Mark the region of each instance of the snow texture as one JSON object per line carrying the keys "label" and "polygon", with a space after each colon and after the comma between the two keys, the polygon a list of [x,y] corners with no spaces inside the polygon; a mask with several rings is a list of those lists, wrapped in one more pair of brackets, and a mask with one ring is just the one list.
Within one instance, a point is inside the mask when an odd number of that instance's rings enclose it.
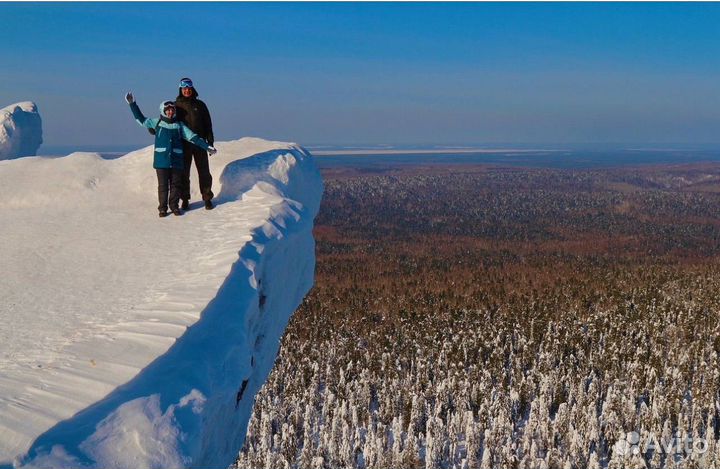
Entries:
{"label": "snow texture", "polygon": [[0,160],[9,159],[26,156],[34,156],[42,143],[42,128],[41,117],[34,102],[22,102],[0,109]]}
{"label": "snow texture", "polygon": [[[271,370],[286,323],[313,284],[315,261],[312,227],[322,193],[322,181],[312,156],[297,145],[248,138],[216,145],[219,152],[211,160],[217,206],[213,211],[203,210],[193,173],[191,210],[181,217],[157,218],[156,176],[152,166],[152,146],[109,161],[96,154],[77,153],[61,158],[26,158],[0,162],[0,257],[5,280],[0,285],[0,445],[0,467],[82,467],[125,468],[226,467],[234,461],[242,444],[255,395]],[[241,397],[239,392],[245,379],[249,381]]]}

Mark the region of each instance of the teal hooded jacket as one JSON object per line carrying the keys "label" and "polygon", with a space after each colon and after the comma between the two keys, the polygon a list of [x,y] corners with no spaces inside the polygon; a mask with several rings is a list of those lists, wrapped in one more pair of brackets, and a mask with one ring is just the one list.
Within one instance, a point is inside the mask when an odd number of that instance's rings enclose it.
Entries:
{"label": "teal hooded jacket", "polygon": [[156,129],[154,151],[153,167],[156,169],[184,169],[183,147],[182,142],[186,140],[206,150],[209,148],[208,143],[202,138],[197,135],[181,122],[168,118],[164,113],[162,102],[160,106],[161,118],[146,118],[140,110],[136,102],[132,102],[130,106],[132,113],[139,125],[143,127]]}

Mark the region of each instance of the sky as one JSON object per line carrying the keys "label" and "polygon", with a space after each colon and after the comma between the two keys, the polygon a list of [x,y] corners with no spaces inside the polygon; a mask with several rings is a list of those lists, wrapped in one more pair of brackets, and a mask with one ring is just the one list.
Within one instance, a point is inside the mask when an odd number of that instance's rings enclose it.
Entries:
{"label": "sky", "polygon": [[3,46],[0,50],[0,107],[24,100],[36,101],[43,119],[46,146],[136,146],[152,144],[151,136],[134,122],[123,95],[131,89],[146,116],[156,116],[159,102],[176,97],[179,78],[189,75],[212,114],[217,140],[228,140],[248,136],[309,144],[654,144],[720,144],[720,3],[156,3],[0,3],[0,28]]}

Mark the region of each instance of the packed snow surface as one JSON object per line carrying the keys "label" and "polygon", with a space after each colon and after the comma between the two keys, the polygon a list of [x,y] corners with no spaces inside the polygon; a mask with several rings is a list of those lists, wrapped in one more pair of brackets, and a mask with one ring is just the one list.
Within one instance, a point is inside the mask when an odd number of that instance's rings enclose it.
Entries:
{"label": "packed snow surface", "polygon": [[22,102],[0,109],[0,160],[35,155],[42,142],[42,131],[41,118],[38,112],[36,104],[32,102]]}
{"label": "packed snow surface", "polygon": [[255,394],[271,369],[286,322],[313,284],[315,260],[312,227],[322,193],[322,181],[311,155],[296,145],[247,138],[217,145],[219,153],[210,159],[217,205],[211,212],[203,208],[193,167],[191,210],[181,217],[157,217],[157,180],[152,165],[152,146],[109,161],[97,154],[77,153],[61,158],[25,158],[0,162],[0,258],[4,275],[0,290],[0,466],[136,468],[225,467],[233,461],[243,441]]}

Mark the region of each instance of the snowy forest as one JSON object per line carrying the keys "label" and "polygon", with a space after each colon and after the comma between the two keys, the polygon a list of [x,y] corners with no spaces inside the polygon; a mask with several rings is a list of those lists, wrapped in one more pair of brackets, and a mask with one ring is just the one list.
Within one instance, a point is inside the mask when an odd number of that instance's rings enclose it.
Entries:
{"label": "snowy forest", "polygon": [[315,231],[318,256],[316,285],[292,319],[271,376],[257,397],[244,448],[236,463],[236,468],[589,468],[720,467],[720,262],[720,165],[659,166],[620,170],[534,169],[455,165],[426,168],[407,166],[374,171],[338,169],[324,170],[325,192]]}

